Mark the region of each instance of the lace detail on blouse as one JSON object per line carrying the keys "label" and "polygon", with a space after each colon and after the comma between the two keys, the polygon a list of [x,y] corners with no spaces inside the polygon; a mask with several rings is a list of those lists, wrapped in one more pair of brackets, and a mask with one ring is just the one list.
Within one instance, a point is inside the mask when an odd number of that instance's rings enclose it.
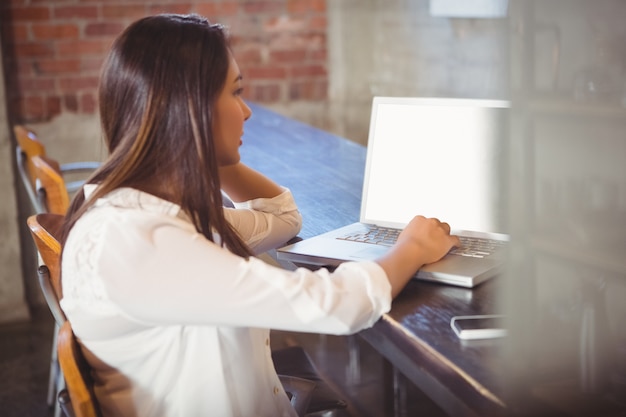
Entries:
{"label": "lace detail on blouse", "polygon": [[102,248],[104,227],[102,222],[90,222],[91,226],[89,230],[81,230],[80,236],[74,236],[78,241],[73,244],[74,248],[69,259],[64,259],[63,268],[63,284],[64,298],[68,298],[74,305],[87,306],[90,310],[107,311],[112,311],[103,283],[97,276],[96,266],[97,258],[101,254]]}

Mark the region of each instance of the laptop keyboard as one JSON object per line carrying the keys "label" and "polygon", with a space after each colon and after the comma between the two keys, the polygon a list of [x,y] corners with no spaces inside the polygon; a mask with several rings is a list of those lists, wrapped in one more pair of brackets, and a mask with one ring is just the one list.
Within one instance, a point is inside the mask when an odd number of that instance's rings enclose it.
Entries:
{"label": "laptop keyboard", "polygon": [[[502,246],[505,242],[497,240],[481,238],[460,236],[461,246],[452,249],[449,253],[457,255],[478,258],[483,258],[489,256],[498,248]],[[376,226],[368,226],[369,230],[365,232],[345,235],[337,238],[339,239],[386,246],[392,246],[396,241],[401,230]]]}
{"label": "laptop keyboard", "polygon": [[497,240],[482,238],[459,236],[461,242],[461,246],[453,249],[448,253],[452,254],[478,258],[483,258],[490,255],[498,248],[504,245],[505,242]]}
{"label": "laptop keyboard", "polygon": [[368,226],[369,230],[365,232],[345,235],[345,236],[338,237],[338,239],[345,240],[388,246],[392,246],[396,241],[401,230],[376,226]]}

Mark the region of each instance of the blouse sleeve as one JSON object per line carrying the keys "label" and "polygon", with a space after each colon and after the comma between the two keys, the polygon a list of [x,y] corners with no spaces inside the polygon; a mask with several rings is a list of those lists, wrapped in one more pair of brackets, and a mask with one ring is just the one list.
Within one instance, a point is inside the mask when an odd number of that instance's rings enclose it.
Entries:
{"label": "blouse sleeve", "polygon": [[261,198],[239,203],[234,203],[235,208],[225,208],[225,218],[230,222],[254,253],[258,254],[277,247],[283,244],[293,237],[300,231],[302,224],[302,218],[299,212],[292,194],[289,189],[285,188],[281,194],[273,198]]}
{"label": "blouse sleeve", "polygon": [[373,325],[391,306],[391,289],[384,272],[378,264],[371,262],[349,263],[342,265],[333,273],[323,269],[314,272],[307,269],[288,271],[267,264],[255,258],[245,260],[209,241],[179,220],[156,218],[140,214],[135,217],[126,215],[106,223],[101,242],[117,242],[103,248],[94,265],[96,274],[101,277],[107,296],[123,314],[139,322],[154,325],[183,324],[203,324],[273,328],[294,331],[348,334]]}

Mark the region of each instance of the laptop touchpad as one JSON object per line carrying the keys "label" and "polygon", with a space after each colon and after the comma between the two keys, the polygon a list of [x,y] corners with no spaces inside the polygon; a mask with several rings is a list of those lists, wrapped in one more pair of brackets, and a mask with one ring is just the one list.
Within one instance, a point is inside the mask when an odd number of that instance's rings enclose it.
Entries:
{"label": "laptop touchpad", "polygon": [[373,260],[385,254],[389,249],[390,247],[382,246],[371,245],[371,247],[365,248],[358,251],[351,256],[353,258]]}

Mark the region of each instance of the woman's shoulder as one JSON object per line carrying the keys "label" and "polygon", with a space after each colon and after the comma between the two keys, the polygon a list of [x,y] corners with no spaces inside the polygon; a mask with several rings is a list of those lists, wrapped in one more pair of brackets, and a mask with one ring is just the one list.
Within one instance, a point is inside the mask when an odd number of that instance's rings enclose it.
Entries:
{"label": "woman's shoulder", "polygon": [[151,230],[168,225],[179,228],[195,231],[195,229],[185,216],[181,214],[181,210],[178,205],[132,188],[120,188],[100,198],[75,224],[69,236],[81,236],[81,240],[90,236],[96,235],[100,238],[106,233],[117,235],[121,233],[125,235],[131,235],[137,233],[145,234]]}

